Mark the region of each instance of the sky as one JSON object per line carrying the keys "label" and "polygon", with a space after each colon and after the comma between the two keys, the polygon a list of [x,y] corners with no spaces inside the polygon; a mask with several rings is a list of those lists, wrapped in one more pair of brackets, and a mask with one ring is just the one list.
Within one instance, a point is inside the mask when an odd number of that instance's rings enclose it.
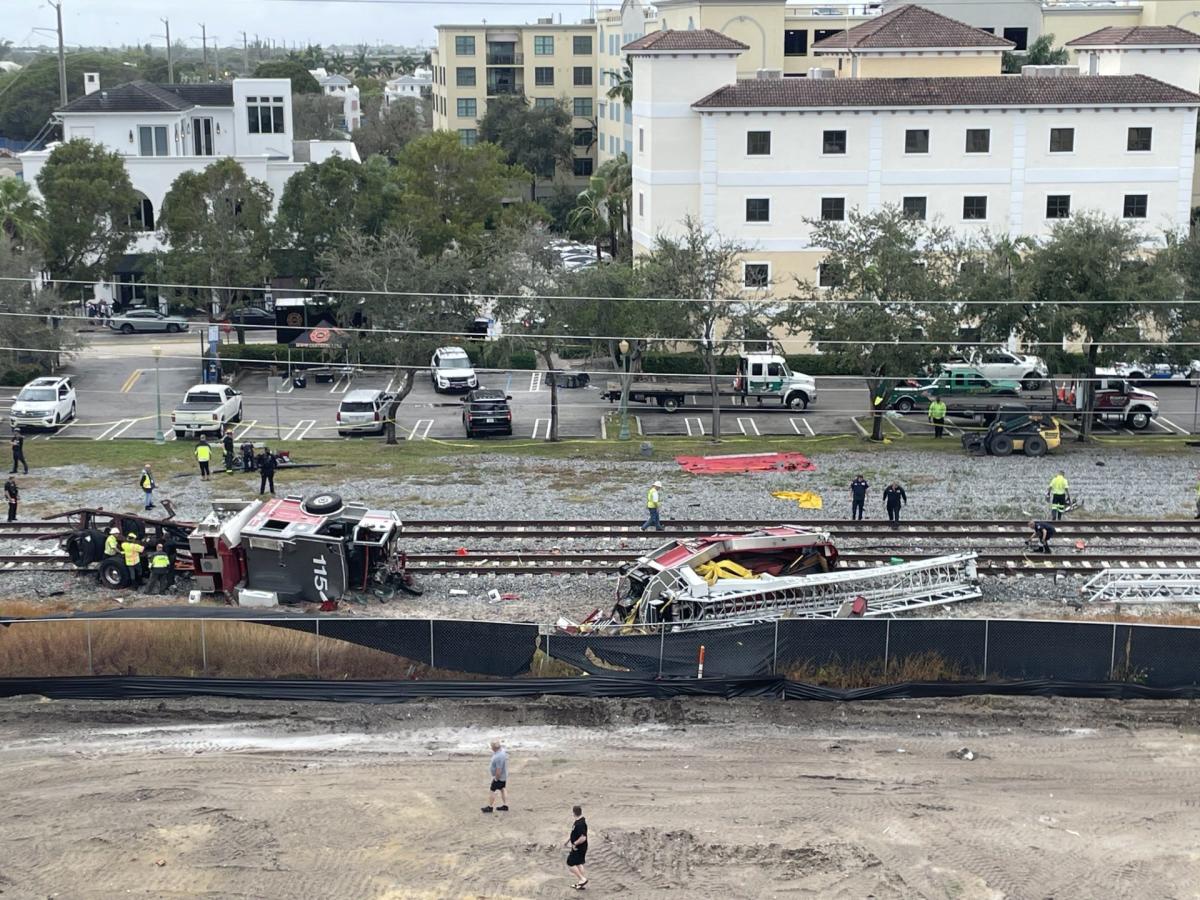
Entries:
{"label": "sky", "polygon": [[[501,0],[386,0],[382,2],[347,2],[340,0],[121,0],[62,0],[66,45],[162,44],[163,27],[160,18],[171,19],[172,38],[200,47],[200,23],[225,46],[241,43],[241,31],[282,42],[333,44],[377,43],[432,46],[435,24],[534,22],[538,17],[561,16],[566,23],[589,16],[589,0],[534,0],[524,3]],[[0,0],[0,37],[19,45],[54,44],[55,11],[45,0]],[[34,27],[50,29],[51,33],[33,32]],[[599,0],[598,7],[618,5]]]}

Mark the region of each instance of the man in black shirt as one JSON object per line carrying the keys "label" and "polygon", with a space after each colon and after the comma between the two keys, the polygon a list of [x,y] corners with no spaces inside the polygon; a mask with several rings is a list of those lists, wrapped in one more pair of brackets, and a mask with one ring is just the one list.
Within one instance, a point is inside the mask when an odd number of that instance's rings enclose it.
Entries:
{"label": "man in black shirt", "polygon": [[906,505],[907,499],[904,489],[897,482],[892,482],[885,489],[882,496],[890,523],[894,526],[899,523],[901,507]]}
{"label": "man in black shirt", "polygon": [[571,872],[579,879],[572,887],[577,890],[585,890],[588,880],[584,868],[587,849],[587,839],[588,827],[580,806],[576,805],[571,809],[575,818],[567,845],[570,849],[566,863]]}
{"label": "man in black shirt", "polygon": [[4,486],[4,491],[8,505],[8,512],[7,521],[12,522],[16,521],[19,501],[19,490],[14,478],[10,475]]}
{"label": "man in black shirt", "polygon": [[277,458],[269,447],[264,447],[257,460],[257,464],[260,471],[260,495],[266,492],[268,485],[271,493],[275,494],[274,475],[277,465]]}
{"label": "man in black shirt", "polygon": [[11,439],[12,461],[12,466],[11,473],[16,475],[19,466],[23,466],[23,471],[26,476],[30,470],[24,456],[23,449],[23,444],[24,440],[23,435],[19,432],[14,431]]}
{"label": "man in black shirt", "polygon": [[1052,552],[1049,543],[1050,538],[1057,532],[1052,524],[1048,522],[1031,520],[1028,524],[1032,530],[1031,540],[1036,541],[1039,545],[1039,551],[1047,554]]}
{"label": "man in black shirt", "polygon": [[227,429],[223,438],[222,444],[224,455],[224,468],[226,473],[232,473],[234,467],[235,445],[233,433],[232,429]]}
{"label": "man in black shirt", "polygon": [[852,502],[852,511],[851,516],[853,520],[862,520],[863,518],[866,497],[869,485],[864,476],[860,474],[851,482],[850,487]]}

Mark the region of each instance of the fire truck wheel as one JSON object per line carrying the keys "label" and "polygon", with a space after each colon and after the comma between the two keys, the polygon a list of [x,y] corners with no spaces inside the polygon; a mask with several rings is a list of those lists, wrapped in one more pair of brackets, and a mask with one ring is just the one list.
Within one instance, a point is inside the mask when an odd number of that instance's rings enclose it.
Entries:
{"label": "fire truck wheel", "polygon": [[303,510],[307,513],[313,515],[322,515],[332,513],[343,507],[343,501],[339,494],[331,492],[319,492],[305,497],[302,503]]}
{"label": "fire truck wheel", "polygon": [[115,558],[108,558],[103,561],[99,569],[99,580],[103,585],[112,589],[120,589],[128,586],[128,572],[123,562]]}
{"label": "fire truck wheel", "polygon": [[72,564],[80,568],[85,568],[100,558],[103,551],[104,535],[96,529],[75,532],[68,537],[65,544],[65,548]]}

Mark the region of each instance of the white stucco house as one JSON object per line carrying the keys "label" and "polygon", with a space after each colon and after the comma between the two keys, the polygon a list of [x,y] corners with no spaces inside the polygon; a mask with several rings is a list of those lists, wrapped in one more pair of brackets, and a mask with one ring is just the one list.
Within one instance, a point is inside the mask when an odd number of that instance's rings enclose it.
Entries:
{"label": "white stucco house", "polygon": [[354,85],[351,79],[341,74],[328,74],[323,67],[309,71],[318,82],[324,95],[342,100],[343,112],[339,126],[342,131],[351,133],[361,125],[362,114],[359,88]]}
{"label": "white stucco house", "polygon": [[[88,93],[54,112],[65,141],[84,138],[120,154],[140,202],[130,217],[141,233],[118,276],[120,282],[138,274],[136,256],[163,247],[155,230],[158,213],[175,179],[184,172],[202,170],[220,157],[234,158],[250,177],[261,180],[271,188],[276,206],[288,179],[304,167],[336,155],[359,162],[356,149],[351,141],[294,141],[289,79],[236,79],[231,83],[155,84],[137,80],[105,90],[95,72],[84,75]],[[57,144],[52,144],[41,150],[19,153],[25,179],[37,193],[37,177]]]}

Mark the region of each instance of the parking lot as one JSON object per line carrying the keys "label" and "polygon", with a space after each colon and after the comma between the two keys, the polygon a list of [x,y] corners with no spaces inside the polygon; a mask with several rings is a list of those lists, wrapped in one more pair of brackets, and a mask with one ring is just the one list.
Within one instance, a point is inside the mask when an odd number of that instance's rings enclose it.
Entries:
{"label": "parking lot", "polygon": [[[101,440],[154,437],[159,421],[156,397],[161,401],[161,424],[167,440],[174,440],[169,414],[188,389],[200,381],[200,342],[197,335],[159,336],[83,335],[87,347],[66,367],[78,394],[78,417],[54,433],[30,434],[31,441],[64,438]],[[243,420],[235,427],[235,439],[252,441],[338,439],[336,413],[344,394],[354,389],[395,389],[401,377],[390,371],[367,371],[337,378],[332,384],[309,381],[305,388],[296,388],[290,379],[252,370],[236,386],[243,394]],[[803,412],[768,405],[724,406],[720,420],[722,435],[814,437],[820,435],[861,434],[870,424],[865,414],[870,399],[863,380],[849,377],[820,377],[817,403]],[[397,432],[402,439],[464,439],[461,396],[435,393],[427,372],[421,371],[397,415]],[[550,429],[551,391],[542,372],[523,370],[510,372],[480,372],[480,386],[505,390],[510,397],[515,438],[546,439]],[[602,399],[604,378],[596,378],[590,386],[558,390],[559,436],[565,438],[612,437],[619,405]],[[628,426],[633,437],[712,435],[712,413],[706,397],[698,396],[670,415],[651,404],[631,403]],[[1145,434],[1183,435],[1195,432],[1196,389],[1184,383],[1154,385],[1162,410]],[[893,436],[930,433],[923,411],[906,416],[889,415],[885,431]],[[1138,433],[1118,425],[1098,424],[1096,432],[1109,435]],[[7,414],[16,389],[0,391],[0,414]],[[157,371],[150,348],[155,345],[162,349]],[[948,434],[958,436],[962,427],[950,424]],[[1065,423],[1068,438],[1075,429]]]}

